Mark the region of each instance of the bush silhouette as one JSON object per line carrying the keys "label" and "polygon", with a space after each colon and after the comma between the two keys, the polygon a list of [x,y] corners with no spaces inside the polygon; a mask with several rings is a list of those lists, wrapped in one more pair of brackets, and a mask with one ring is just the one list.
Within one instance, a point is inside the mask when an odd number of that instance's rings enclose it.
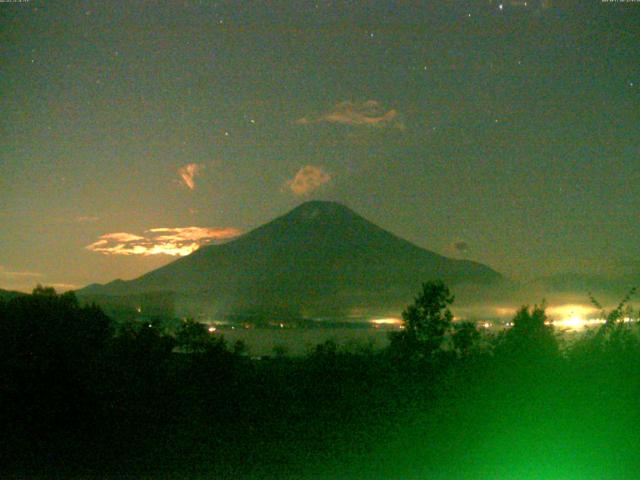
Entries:
{"label": "bush silhouette", "polygon": [[392,335],[390,347],[392,351],[404,356],[412,356],[428,360],[441,351],[447,336],[451,329],[453,316],[448,307],[453,303],[454,297],[444,283],[440,280],[423,283],[421,291],[412,304],[403,311],[402,316],[404,323],[404,330]]}
{"label": "bush silhouette", "polygon": [[559,358],[559,346],[555,336],[553,326],[548,322],[544,307],[535,306],[531,309],[527,306],[523,306],[517,312],[512,321],[514,325],[499,336],[496,347],[496,355],[516,361],[531,361],[549,359]]}

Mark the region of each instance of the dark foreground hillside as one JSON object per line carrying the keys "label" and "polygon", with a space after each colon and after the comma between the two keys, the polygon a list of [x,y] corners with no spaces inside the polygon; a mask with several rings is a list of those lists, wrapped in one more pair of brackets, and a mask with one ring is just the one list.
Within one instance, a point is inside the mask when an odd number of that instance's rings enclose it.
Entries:
{"label": "dark foreground hillside", "polygon": [[552,329],[545,325],[542,309],[520,310],[512,330],[495,338],[482,338],[471,326],[453,327],[447,323],[446,302],[417,302],[405,312],[407,330],[393,339],[387,352],[343,351],[330,342],[318,346],[313,354],[303,359],[277,357],[259,362],[247,359],[241,345],[229,346],[211,337],[203,326],[187,321],[175,335],[164,335],[161,326],[144,324],[115,325],[97,308],[79,306],[72,294],[58,295],[44,288],[31,295],[0,303],[0,423],[0,460],[5,478],[221,478],[488,479],[624,479],[635,478],[640,467],[636,444],[640,429],[640,344],[636,325],[612,322],[570,349],[560,350]]}

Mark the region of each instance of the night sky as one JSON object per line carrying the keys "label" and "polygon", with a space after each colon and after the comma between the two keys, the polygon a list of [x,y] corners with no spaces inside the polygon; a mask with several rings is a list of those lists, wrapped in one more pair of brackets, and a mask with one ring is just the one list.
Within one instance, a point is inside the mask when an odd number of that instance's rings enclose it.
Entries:
{"label": "night sky", "polygon": [[309,1],[272,2],[138,1],[33,1],[0,5],[0,288],[26,290],[41,282],[63,290],[118,278],[131,279],[194,250],[201,243],[224,241],[261,224],[312,198],[341,201],[373,222],[419,245],[446,255],[482,261],[511,278],[522,279],[563,272],[640,272],[640,3],[585,0],[573,3],[539,0],[405,2]]}

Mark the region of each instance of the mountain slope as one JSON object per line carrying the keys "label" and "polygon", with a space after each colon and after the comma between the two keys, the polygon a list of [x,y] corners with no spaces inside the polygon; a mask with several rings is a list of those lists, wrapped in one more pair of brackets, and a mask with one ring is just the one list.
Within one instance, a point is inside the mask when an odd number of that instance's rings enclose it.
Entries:
{"label": "mountain slope", "polygon": [[0,289],[0,300],[7,301],[8,301],[14,298],[27,295],[28,294],[26,294],[22,292]]}
{"label": "mountain slope", "polygon": [[405,303],[417,290],[421,282],[439,277],[452,285],[465,282],[483,284],[499,281],[502,276],[488,267],[471,261],[450,259],[416,246],[378,227],[339,203],[314,201],[305,203],[286,214],[226,244],[203,247],[192,254],[128,282],[119,281],[103,286],[93,285],[77,293],[82,294],[130,295],[151,292],[173,292],[200,304],[211,304],[215,313],[260,309],[290,310],[305,315],[317,315],[348,311],[361,307],[381,307]]}

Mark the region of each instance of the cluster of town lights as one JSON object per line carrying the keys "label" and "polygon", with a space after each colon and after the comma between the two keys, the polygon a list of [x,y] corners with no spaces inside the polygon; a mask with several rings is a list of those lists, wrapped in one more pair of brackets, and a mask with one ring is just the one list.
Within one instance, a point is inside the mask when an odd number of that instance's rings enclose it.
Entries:
{"label": "cluster of town lights", "polygon": [[[606,319],[602,318],[586,318],[580,315],[574,313],[572,308],[571,315],[555,320],[552,319],[545,321],[545,325],[553,326],[561,329],[570,330],[581,330],[601,325],[606,323]],[[370,322],[375,328],[386,327],[404,328],[404,323],[402,319],[389,317],[391,318],[382,318],[370,320]],[[475,323],[479,328],[486,329],[491,329],[495,327],[501,327],[508,328],[513,327],[513,321],[501,322],[479,321]],[[618,320],[617,323],[627,323],[636,322],[635,318],[625,317]],[[569,308],[558,307],[556,314],[561,313]],[[455,317],[454,322],[462,320],[462,319]]]}

